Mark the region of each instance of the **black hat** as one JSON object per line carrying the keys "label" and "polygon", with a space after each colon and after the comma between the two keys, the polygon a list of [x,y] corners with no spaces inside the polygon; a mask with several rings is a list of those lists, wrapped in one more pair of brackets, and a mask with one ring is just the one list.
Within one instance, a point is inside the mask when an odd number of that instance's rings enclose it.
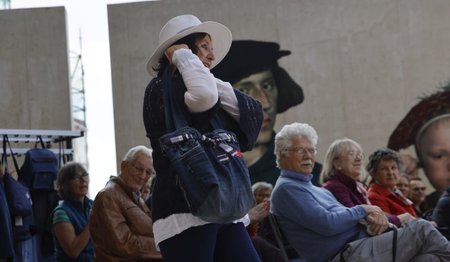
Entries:
{"label": "black hat", "polygon": [[217,78],[234,84],[240,80],[251,75],[268,69],[272,69],[278,89],[278,94],[277,113],[281,113],[292,107],[302,103],[304,99],[303,91],[300,85],[295,82],[284,69],[278,66],[278,59],[284,56],[291,54],[291,52],[286,50],[280,50],[279,44],[272,42],[267,42],[248,40],[233,41],[230,50],[221,63],[214,67],[211,71]]}

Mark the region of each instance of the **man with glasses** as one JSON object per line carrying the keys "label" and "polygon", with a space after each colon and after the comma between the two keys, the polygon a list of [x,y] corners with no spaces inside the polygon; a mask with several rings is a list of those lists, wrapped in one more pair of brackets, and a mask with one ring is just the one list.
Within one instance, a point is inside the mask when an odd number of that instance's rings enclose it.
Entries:
{"label": "man with glasses", "polygon": [[413,207],[418,217],[422,217],[423,214],[425,210],[421,209],[423,208],[422,204],[424,203],[426,196],[426,188],[425,184],[420,177],[416,177],[418,178],[414,178],[409,181],[409,194],[405,196],[408,197],[413,203]]}
{"label": "man with glasses", "polygon": [[[413,221],[408,223],[401,228],[386,232],[389,224],[384,213],[380,208],[370,205],[358,205],[351,208],[343,207],[327,189],[315,186],[311,182],[313,165],[315,160],[318,137],[316,132],[309,124],[293,123],[283,127],[275,138],[275,151],[277,164],[281,171],[280,177],[277,181],[272,193],[271,202],[271,211],[277,219],[282,231],[291,245],[307,261],[394,261],[396,256],[397,261],[450,261],[450,244],[429,222],[422,220]],[[366,226],[360,223],[364,218]]]}
{"label": "man with glasses", "polygon": [[154,173],[152,154],[152,150],[144,146],[137,146],[130,149],[125,156],[120,165],[120,175],[111,177],[105,188],[98,193],[94,201],[90,219],[90,230],[91,236],[94,246],[96,261],[135,261],[155,259],[160,259],[161,255],[156,249],[153,235],[152,222],[150,215],[150,211],[141,197],[140,191]]}

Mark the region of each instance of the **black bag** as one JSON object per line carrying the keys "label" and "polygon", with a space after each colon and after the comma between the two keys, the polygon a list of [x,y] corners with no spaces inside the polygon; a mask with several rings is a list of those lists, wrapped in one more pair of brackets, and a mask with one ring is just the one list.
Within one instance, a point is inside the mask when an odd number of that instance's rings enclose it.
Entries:
{"label": "black bag", "polygon": [[188,127],[180,108],[174,97],[171,82],[171,67],[163,75],[166,128],[171,132],[161,137],[159,141],[163,152],[170,161],[175,170],[187,203],[193,215],[197,216],[206,221],[217,223],[229,223],[244,216],[254,205],[254,199],[251,188],[249,173],[242,157],[237,139],[234,133],[221,129],[221,124],[217,114],[211,123],[215,130],[206,134],[201,134],[194,128]]}

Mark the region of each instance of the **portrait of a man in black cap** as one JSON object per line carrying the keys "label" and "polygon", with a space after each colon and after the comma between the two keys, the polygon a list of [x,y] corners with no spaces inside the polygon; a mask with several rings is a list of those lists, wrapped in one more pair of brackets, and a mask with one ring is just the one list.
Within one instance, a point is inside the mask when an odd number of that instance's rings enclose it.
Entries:
{"label": "portrait of a man in black cap", "polygon": [[[276,166],[274,151],[274,139],[275,135],[274,128],[277,114],[282,113],[294,106],[301,104],[304,99],[303,91],[300,85],[295,82],[286,71],[278,65],[278,60],[282,57],[290,55],[292,52],[285,50],[280,50],[279,43],[248,40],[233,41],[229,52],[219,65],[214,68],[212,72],[216,77],[229,82],[236,88],[260,101],[264,110],[264,119],[261,130],[253,150],[243,154],[249,170],[252,184],[259,181],[265,181],[274,185],[279,175],[280,171]],[[319,174],[321,165],[316,162],[314,174]]]}

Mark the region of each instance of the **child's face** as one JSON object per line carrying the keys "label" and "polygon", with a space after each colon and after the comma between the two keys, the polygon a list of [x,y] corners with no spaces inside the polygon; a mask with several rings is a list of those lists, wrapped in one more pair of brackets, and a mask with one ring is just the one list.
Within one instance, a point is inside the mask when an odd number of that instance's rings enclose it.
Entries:
{"label": "child's face", "polygon": [[438,191],[445,191],[450,185],[450,116],[436,121],[429,126],[424,132],[419,141],[419,147],[421,159],[424,171],[430,182]]}

